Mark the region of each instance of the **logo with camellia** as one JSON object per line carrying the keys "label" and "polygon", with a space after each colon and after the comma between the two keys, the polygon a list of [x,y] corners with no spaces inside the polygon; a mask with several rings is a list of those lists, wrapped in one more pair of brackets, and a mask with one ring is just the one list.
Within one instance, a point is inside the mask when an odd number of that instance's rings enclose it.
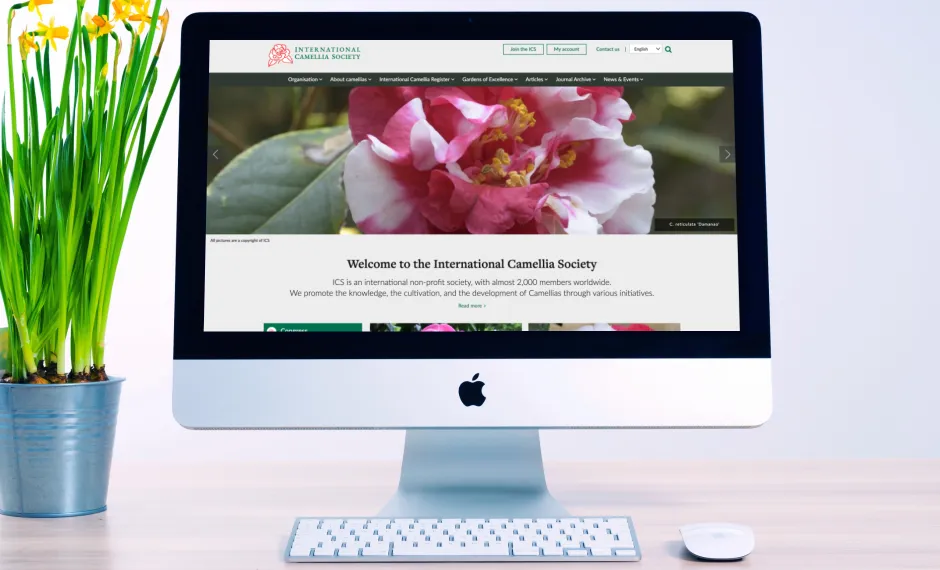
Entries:
{"label": "logo with camellia", "polygon": [[269,52],[268,68],[269,67],[282,63],[289,64],[293,64],[294,61],[290,50],[286,44],[275,44]]}

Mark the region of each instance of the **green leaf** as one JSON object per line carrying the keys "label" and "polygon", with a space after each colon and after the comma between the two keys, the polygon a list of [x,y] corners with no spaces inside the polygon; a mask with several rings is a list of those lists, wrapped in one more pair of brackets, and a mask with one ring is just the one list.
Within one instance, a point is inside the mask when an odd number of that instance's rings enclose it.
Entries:
{"label": "green leaf", "polygon": [[719,159],[719,148],[726,143],[716,138],[676,128],[658,126],[645,129],[636,136],[636,142],[651,150],[659,150],[694,162],[726,174],[735,174],[736,169],[734,163],[722,163]]}
{"label": "green leaf", "polygon": [[207,233],[214,234],[326,234],[338,232],[346,216],[347,209],[342,181],[343,163],[352,143],[348,128],[344,126],[291,132],[268,139],[243,152],[221,171],[207,189]]}

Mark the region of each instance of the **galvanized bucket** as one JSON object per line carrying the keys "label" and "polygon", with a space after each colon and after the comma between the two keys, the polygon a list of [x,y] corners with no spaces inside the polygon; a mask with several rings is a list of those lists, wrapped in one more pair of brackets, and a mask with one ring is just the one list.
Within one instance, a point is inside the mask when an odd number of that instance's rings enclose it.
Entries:
{"label": "galvanized bucket", "polygon": [[46,518],[78,516],[92,514],[105,510],[119,401],[123,379],[113,378],[105,382],[52,385],[0,384],[0,514],[25,517]]}

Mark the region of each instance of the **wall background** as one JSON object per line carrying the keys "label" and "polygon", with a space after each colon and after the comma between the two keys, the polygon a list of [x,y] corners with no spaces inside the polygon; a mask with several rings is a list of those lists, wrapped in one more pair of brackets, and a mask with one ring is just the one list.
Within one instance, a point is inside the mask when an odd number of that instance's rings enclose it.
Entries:
{"label": "wall background", "polygon": [[[750,10],[760,18],[763,28],[775,396],[775,416],[757,430],[550,432],[542,435],[546,459],[902,457],[940,457],[940,374],[935,371],[940,284],[935,218],[940,209],[940,181],[935,167],[940,152],[937,66],[940,50],[933,25],[940,17],[940,3],[930,0],[895,0],[889,8],[879,0],[590,0],[578,4],[578,9],[668,10]],[[372,458],[400,458],[402,432],[190,432],[178,426],[171,416],[171,386],[177,115],[174,106],[139,197],[117,277],[109,331],[109,369],[127,375],[116,452],[118,460],[171,462],[182,461]],[[171,37],[164,48],[165,68],[179,59],[179,28],[186,13],[193,11],[391,9],[383,0],[164,0],[172,12]],[[519,8],[572,9],[570,1],[520,0]],[[402,4],[417,10],[447,10],[451,1],[412,0]],[[476,0],[474,10],[505,10],[505,2]]]}

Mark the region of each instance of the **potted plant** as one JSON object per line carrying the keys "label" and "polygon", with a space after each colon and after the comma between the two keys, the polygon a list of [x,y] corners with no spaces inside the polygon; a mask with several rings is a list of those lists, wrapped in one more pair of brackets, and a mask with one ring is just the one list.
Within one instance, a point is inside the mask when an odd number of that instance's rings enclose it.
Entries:
{"label": "potted plant", "polygon": [[71,1],[77,9],[69,27],[55,23],[53,0],[25,0],[11,5],[7,21],[7,75],[3,109],[0,185],[0,293],[9,328],[6,371],[0,384],[0,513],[20,516],[53,517],[89,514],[105,509],[115,425],[122,380],[106,373],[105,336],[113,283],[134,201],[179,80],[178,68],[166,94],[157,94],[158,64],[168,25],[169,11],[161,11],[161,0],[98,0],[96,9],[86,13],[86,0]]}

